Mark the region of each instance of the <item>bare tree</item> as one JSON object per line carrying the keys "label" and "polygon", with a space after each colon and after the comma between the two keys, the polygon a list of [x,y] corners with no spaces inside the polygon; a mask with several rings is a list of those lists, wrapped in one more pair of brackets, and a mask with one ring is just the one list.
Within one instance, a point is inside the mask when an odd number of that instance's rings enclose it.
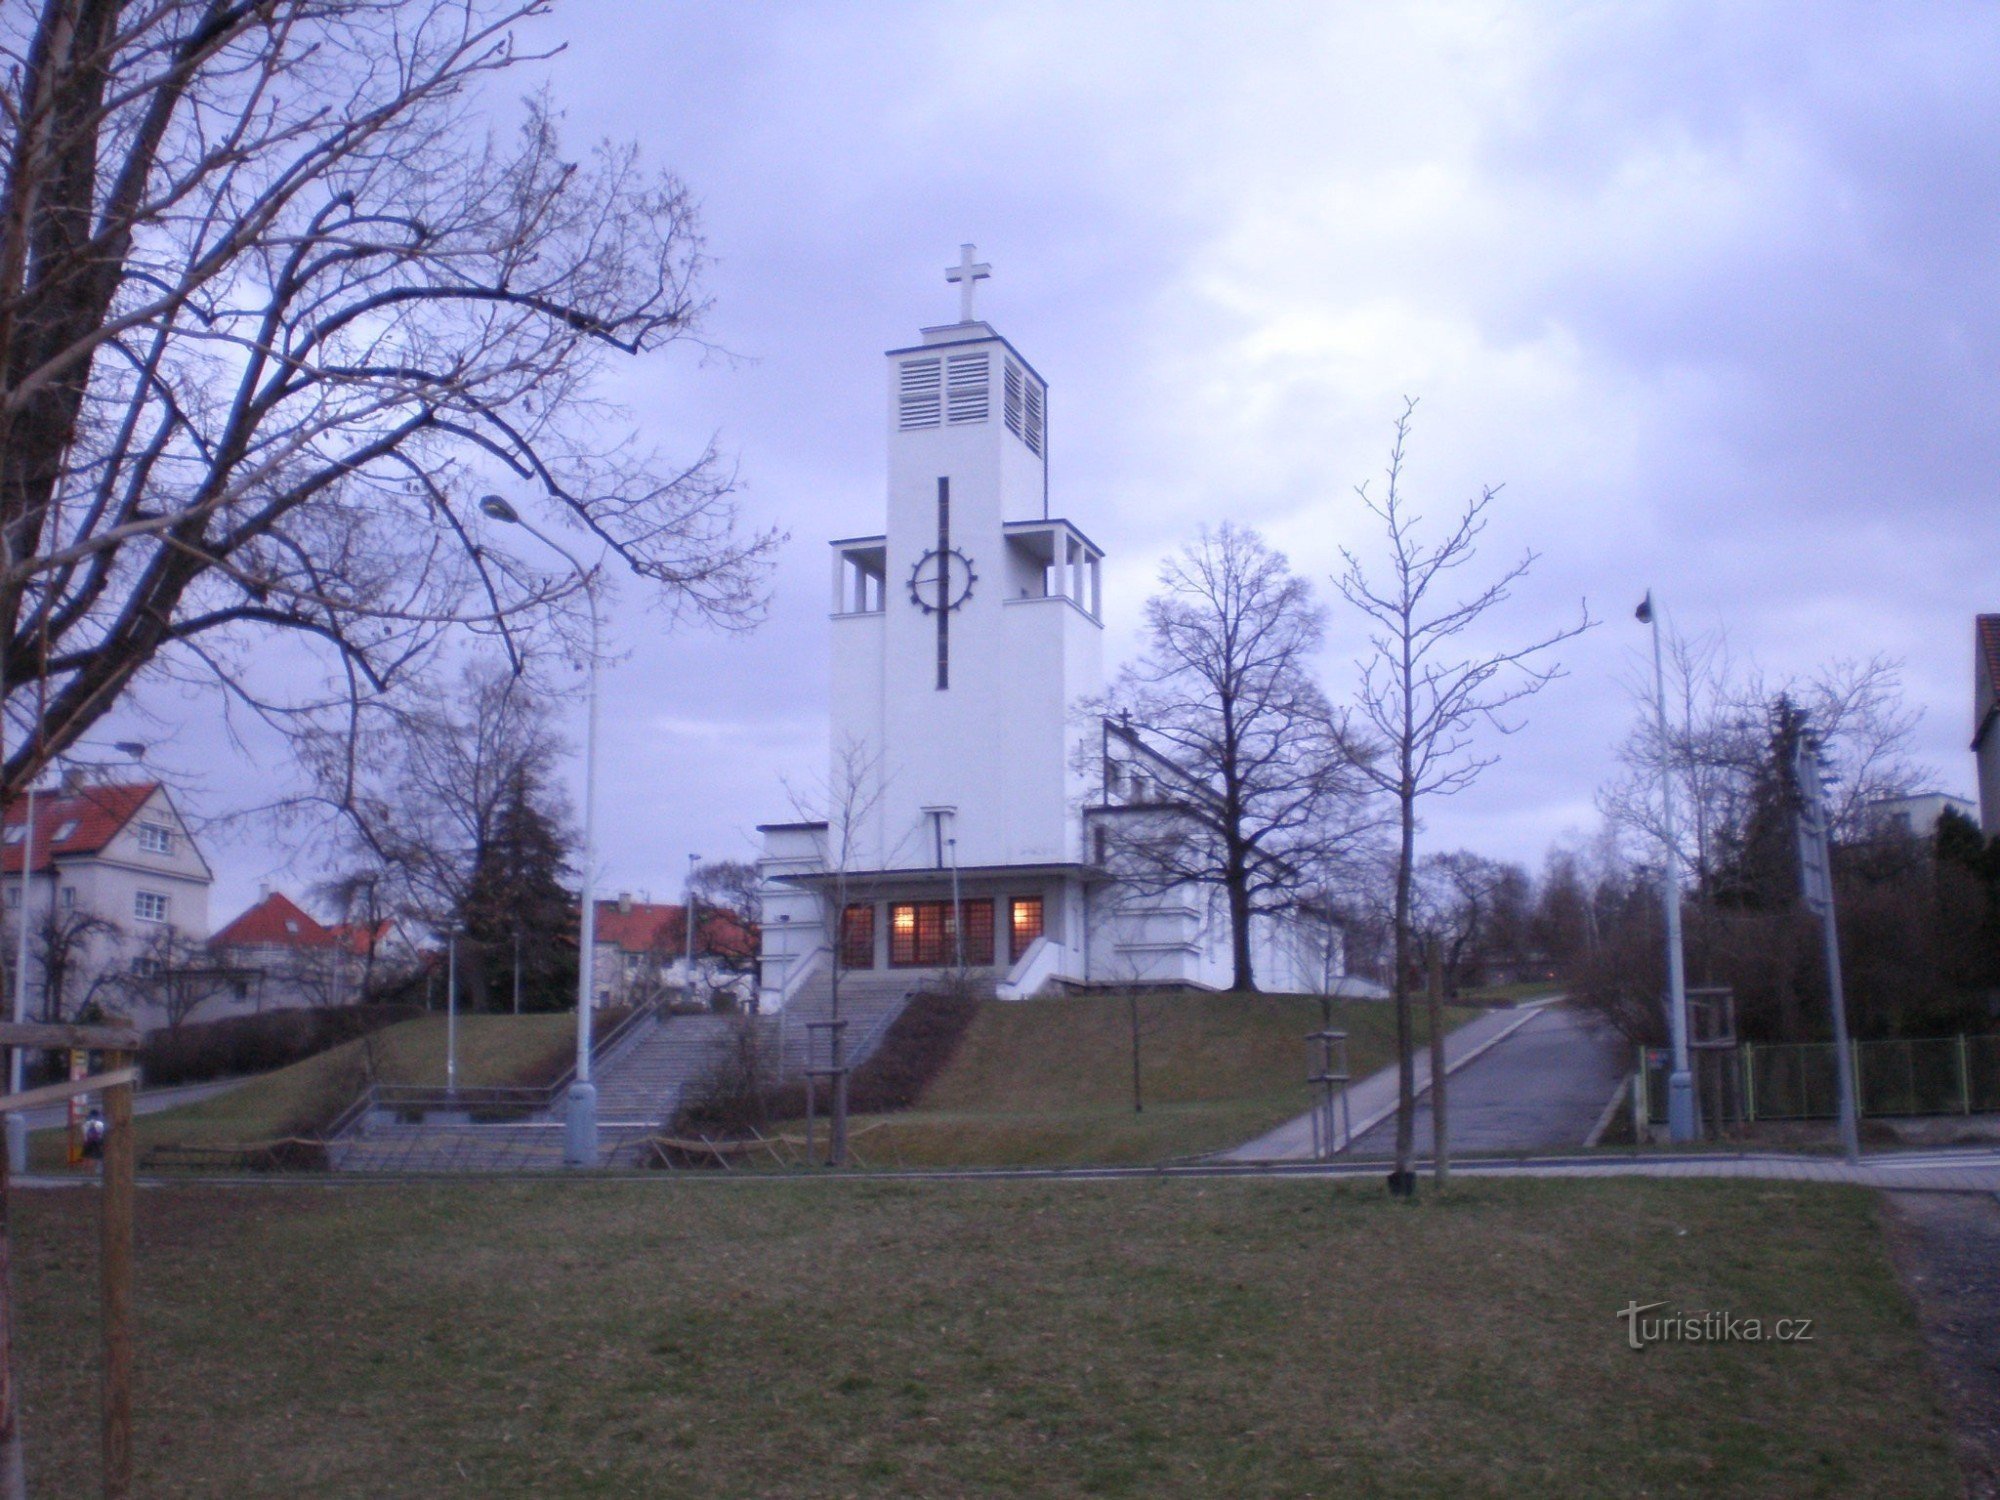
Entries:
{"label": "bare tree", "polygon": [[761,881],[756,864],[747,861],[717,860],[702,864],[694,872],[693,889],[707,905],[725,910],[743,922],[753,924],[760,922],[762,915]]}
{"label": "bare tree", "polygon": [[[821,825],[821,868],[813,877],[813,890],[825,943],[830,995],[829,1020],[839,1023],[842,978],[848,968],[849,919],[856,880],[866,857],[885,864],[889,852],[876,848],[878,813],[887,786],[880,755],[863,742],[849,737],[834,745],[826,783],[808,792],[791,791],[791,799],[802,820]],[[846,1164],[846,1088],[840,1027],[831,1032],[833,1050],[828,1063],[835,1073],[829,1158],[833,1166]]]}
{"label": "bare tree", "polygon": [[[51,0],[10,10],[0,36],[0,641],[13,739],[0,770],[0,800],[10,798],[145,677],[205,681],[278,726],[348,724],[394,694],[455,626],[497,634],[518,657],[552,630],[579,631],[580,580],[550,578],[482,545],[468,502],[504,472],[651,587],[668,607],[734,625],[754,615],[771,537],[738,534],[729,474],[711,450],[679,461],[606,440],[594,382],[606,360],[697,336],[701,244],[688,192],[671,176],[643,169],[632,147],[565,154],[548,100],[528,99],[510,137],[480,127],[507,71],[527,60],[513,28],[546,9],[541,0]],[[276,635],[315,659],[305,670],[250,670]]]}
{"label": "bare tree", "polygon": [[[1393,993],[1396,1007],[1399,1073],[1395,1189],[1413,1188],[1414,1042],[1410,995],[1411,916],[1418,806],[1426,798],[1451,796],[1471,785],[1498,757],[1476,750],[1477,730],[1514,731],[1504,711],[1533,695],[1562,673],[1558,664],[1536,665],[1546,651],[1595,624],[1581,607],[1576,623],[1541,634],[1517,649],[1481,650],[1463,640],[1477,623],[1508,599],[1537,559],[1530,551],[1493,581],[1452,602],[1438,596],[1474,558],[1497,490],[1487,487],[1429,540],[1401,488],[1406,444],[1416,402],[1410,399],[1395,422],[1384,491],[1378,498],[1364,484],[1356,490],[1365,508],[1382,526],[1387,544],[1386,577],[1375,583],[1355,552],[1343,547],[1344,571],[1334,580],[1344,599],[1369,621],[1369,653],[1360,663],[1359,712],[1388,748],[1382,759],[1363,764],[1367,774],[1397,805],[1399,842],[1395,865]],[[1443,1037],[1431,1037],[1434,1118],[1444,1115]]]}
{"label": "bare tree", "polygon": [[161,1015],[170,1030],[177,1032],[198,1008],[238,986],[256,982],[256,971],[216,961],[206,945],[184,934],[170,925],[157,930],[142,945],[118,985],[131,1004]]}
{"label": "bare tree", "polygon": [[[1911,794],[1925,784],[1927,775],[1908,758],[1919,716],[1902,699],[1901,662],[1885,657],[1835,660],[1802,677],[1770,679],[1755,664],[1733,656],[1719,631],[1691,636],[1669,629],[1664,644],[1668,729],[1664,751],[1678,806],[1686,810],[1677,830],[1681,865],[1692,873],[1697,900],[1712,898],[1720,868],[1748,822],[1769,754],[1768,715],[1781,699],[1800,709],[1834,760],[1832,826],[1837,842],[1866,835],[1870,805],[1886,798]],[[1635,709],[1634,722],[1618,752],[1623,772],[1599,791],[1599,806],[1610,822],[1656,856],[1665,834],[1659,799],[1662,753],[1650,673],[1627,684]]]}
{"label": "bare tree", "polygon": [[[421,707],[375,717],[359,735],[311,736],[304,747],[325,802],[344,810],[344,873],[336,884],[354,893],[370,916],[394,912],[440,935],[464,927],[475,883],[489,864],[520,800],[526,800],[551,825],[565,853],[573,842],[555,774],[566,745],[552,725],[547,695],[535,682],[490,663],[474,663],[461,671],[455,690],[437,689]],[[359,749],[359,768],[349,752]]]}
{"label": "bare tree", "polygon": [[1129,888],[1152,894],[1187,885],[1210,887],[1222,895],[1231,927],[1233,989],[1256,989],[1251,933],[1255,919],[1300,911],[1367,829],[1363,757],[1311,674],[1311,662],[1324,637],[1325,615],[1307,583],[1254,531],[1227,523],[1199,538],[1160,570],[1161,591],[1146,602],[1148,644],[1144,657],[1122,671],[1105,704],[1105,862]]}
{"label": "bare tree", "polygon": [[[117,923],[79,907],[48,910],[31,930],[31,961],[38,966],[43,982],[42,1020],[54,1024],[62,1021],[94,996],[108,977],[92,961],[94,947],[100,939],[116,940],[122,931]],[[74,1008],[69,1001],[79,984],[85,989]]]}

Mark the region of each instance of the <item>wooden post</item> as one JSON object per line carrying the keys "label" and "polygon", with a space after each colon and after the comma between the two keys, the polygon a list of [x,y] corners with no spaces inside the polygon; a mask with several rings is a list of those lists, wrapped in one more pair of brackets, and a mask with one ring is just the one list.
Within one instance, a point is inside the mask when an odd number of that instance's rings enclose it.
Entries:
{"label": "wooden post", "polygon": [[1427,987],[1427,1008],[1430,1029],[1429,1048],[1431,1061],[1430,1102],[1433,1124],[1434,1180],[1439,1189],[1448,1185],[1449,1155],[1447,1109],[1447,1074],[1442,1010],[1443,974],[1441,956],[1434,952],[1430,958]]}
{"label": "wooden post", "polygon": [[1971,1101],[1970,1072],[1967,1035],[1962,1032],[1956,1038],[1955,1054],[1960,1100],[1960,1113],[1969,1115],[1972,1111]]}
{"label": "wooden post", "polygon": [[[106,1128],[102,1166],[102,1296],[103,1378],[102,1407],[103,1493],[107,1500],[125,1500],[132,1492],[132,1305],[136,1145],[133,1128],[132,1085],[129,1080],[104,1090]],[[115,1051],[106,1058],[107,1071],[114,1072],[129,1065],[130,1054]]]}
{"label": "wooden post", "polygon": [[5,1152],[0,1150],[0,1495],[6,1500],[25,1500],[26,1492],[23,1444],[19,1427],[18,1388],[14,1377],[13,1338],[13,1292],[11,1275],[10,1170]]}

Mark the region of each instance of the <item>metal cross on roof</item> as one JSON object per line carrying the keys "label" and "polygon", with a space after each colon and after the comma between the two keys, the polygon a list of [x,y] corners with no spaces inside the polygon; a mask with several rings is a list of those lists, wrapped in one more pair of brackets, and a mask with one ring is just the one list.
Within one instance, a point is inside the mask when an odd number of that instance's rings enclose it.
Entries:
{"label": "metal cross on roof", "polygon": [[959,265],[945,269],[947,282],[960,286],[960,323],[974,322],[974,290],[977,281],[991,277],[992,271],[989,263],[975,263],[976,245],[964,242],[961,246],[961,260]]}

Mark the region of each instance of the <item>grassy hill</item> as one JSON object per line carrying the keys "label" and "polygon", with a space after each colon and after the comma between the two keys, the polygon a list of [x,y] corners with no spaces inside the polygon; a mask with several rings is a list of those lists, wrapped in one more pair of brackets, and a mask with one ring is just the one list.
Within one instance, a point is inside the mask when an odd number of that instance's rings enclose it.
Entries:
{"label": "grassy hill", "polygon": [[[137,1118],[140,1156],[159,1146],[218,1148],[260,1145],[316,1132],[357,1096],[367,1077],[367,1050],[372,1046],[375,1077],[386,1083],[442,1086],[446,1077],[446,1017],[437,1014],[397,1025],[245,1082],[226,1093],[184,1106]],[[575,1022],[570,1014],[526,1016],[464,1015],[458,1021],[458,1077],[465,1087],[541,1083],[557,1074],[574,1050]],[[62,1158],[63,1131],[44,1131],[35,1138],[33,1160],[39,1166],[53,1166]]]}
{"label": "grassy hill", "polygon": [[[1247,1140],[1310,1107],[1305,1036],[1323,1024],[1319,997],[1294,995],[1178,993],[1139,997],[1141,1112],[1133,1110],[1132,1019],[1127,998],[1113,995],[982,1006],[962,1044],[910,1111],[855,1120],[853,1145],[868,1165],[1053,1165],[1141,1163],[1213,1151]],[[1394,1015],[1386,1002],[1336,1002],[1333,1025],[1348,1032],[1351,1071],[1356,1080],[1393,1061]],[[1453,1009],[1452,1025],[1474,1013]]]}

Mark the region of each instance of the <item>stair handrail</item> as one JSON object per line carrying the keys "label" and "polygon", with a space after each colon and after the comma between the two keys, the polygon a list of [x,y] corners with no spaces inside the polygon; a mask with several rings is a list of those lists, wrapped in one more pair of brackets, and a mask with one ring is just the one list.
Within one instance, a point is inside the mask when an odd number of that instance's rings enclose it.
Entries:
{"label": "stair handrail", "polygon": [[[351,1131],[375,1107],[415,1109],[502,1103],[519,1105],[541,1112],[558,1104],[575,1079],[574,1061],[545,1085],[465,1087],[453,1090],[440,1086],[367,1083],[355,1099],[340,1111],[321,1134],[322,1140],[335,1140]],[[655,1020],[668,1001],[662,994],[635,1009],[619,1023],[597,1036],[592,1047],[593,1071],[634,1040],[645,1023]]]}

